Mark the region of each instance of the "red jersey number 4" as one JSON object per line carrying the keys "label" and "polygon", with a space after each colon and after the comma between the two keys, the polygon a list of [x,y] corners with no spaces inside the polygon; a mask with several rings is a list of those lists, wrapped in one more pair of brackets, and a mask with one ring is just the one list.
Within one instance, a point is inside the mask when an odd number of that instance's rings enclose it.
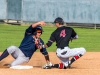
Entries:
{"label": "red jersey number 4", "polygon": [[60,36],[61,37],[65,37],[66,36],[65,29],[61,31]]}

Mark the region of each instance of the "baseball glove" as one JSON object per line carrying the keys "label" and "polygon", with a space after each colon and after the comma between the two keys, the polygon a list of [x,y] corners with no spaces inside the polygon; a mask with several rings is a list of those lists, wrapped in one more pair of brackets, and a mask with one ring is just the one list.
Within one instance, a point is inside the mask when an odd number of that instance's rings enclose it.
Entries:
{"label": "baseball glove", "polygon": [[42,69],[51,69],[53,65],[51,62],[48,63],[42,66]]}

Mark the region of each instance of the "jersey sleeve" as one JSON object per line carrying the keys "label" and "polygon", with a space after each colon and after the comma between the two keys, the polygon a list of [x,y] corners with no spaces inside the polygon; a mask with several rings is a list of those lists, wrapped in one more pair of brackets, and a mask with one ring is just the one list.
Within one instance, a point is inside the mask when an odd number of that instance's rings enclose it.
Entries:
{"label": "jersey sleeve", "polygon": [[[47,55],[48,53],[46,49],[47,48],[43,48],[39,51],[44,55]],[[41,44],[44,45],[44,43],[42,39],[40,39]]]}
{"label": "jersey sleeve", "polygon": [[73,38],[78,34],[73,30],[75,29],[72,29],[72,33],[71,37]]}
{"label": "jersey sleeve", "polygon": [[32,29],[32,25],[30,26],[26,29],[26,33],[32,33],[34,29],[33,27]]}
{"label": "jersey sleeve", "polygon": [[46,44],[49,48],[51,46],[54,41],[55,43],[55,40],[54,35],[55,37],[54,33],[55,32],[53,32],[50,37],[47,43]]}
{"label": "jersey sleeve", "polygon": [[32,26],[33,25],[29,26],[26,30],[27,33],[31,33],[32,31]]}
{"label": "jersey sleeve", "polygon": [[46,49],[47,48],[43,48],[39,51],[44,55],[47,55],[48,53]]}

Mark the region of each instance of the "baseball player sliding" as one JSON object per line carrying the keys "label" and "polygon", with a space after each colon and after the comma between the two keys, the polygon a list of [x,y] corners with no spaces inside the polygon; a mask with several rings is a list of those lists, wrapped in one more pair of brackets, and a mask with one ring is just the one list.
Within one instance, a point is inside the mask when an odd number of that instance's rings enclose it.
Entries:
{"label": "baseball player sliding", "polygon": [[[77,33],[75,32],[73,28],[65,26],[64,27],[64,22],[62,18],[58,17],[59,18],[56,18],[54,22],[57,28],[51,35],[50,38],[46,44],[47,45],[43,45],[43,47],[50,47],[54,41],[55,42],[56,42],[57,49],[56,52],[57,57],[60,59],[61,63],[57,64],[52,64],[54,65],[50,68],[56,68],[65,69],[69,67],[70,67],[71,64],[85,54],[86,51],[84,47],[83,49],[83,47],[70,49],[69,46],[69,41],[75,39],[79,38],[78,37]],[[46,69],[51,67],[47,65],[44,65],[43,68]],[[72,57],[72,58],[70,61],[69,58]]]}
{"label": "baseball player sliding", "polygon": [[28,29],[26,29],[24,37],[19,47],[13,46],[8,47],[1,55],[0,57],[0,61],[6,57],[10,54],[13,55],[11,56],[15,58],[15,59],[12,63],[8,65],[9,67],[19,65],[25,62],[28,62],[31,58],[34,52],[38,49],[40,49],[40,51],[45,57],[47,64],[52,65],[49,59],[49,56],[47,51],[46,48],[39,47],[41,46],[39,45],[44,45],[44,43],[42,39],[40,37],[43,31],[42,27],[40,26],[45,26],[45,22],[44,21],[40,21],[40,22],[35,23],[31,25]]}

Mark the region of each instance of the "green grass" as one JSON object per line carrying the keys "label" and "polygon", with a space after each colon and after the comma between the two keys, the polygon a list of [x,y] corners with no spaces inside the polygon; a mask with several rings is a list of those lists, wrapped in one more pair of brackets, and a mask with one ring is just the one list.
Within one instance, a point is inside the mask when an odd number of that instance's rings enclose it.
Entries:
{"label": "green grass", "polygon": [[[74,29],[77,33],[79,37],[78,39],[74,40],[71,42],[70,42],[69,46],[70,44],[70,48],[84,47],[88,52],[93,52],[97,51],[96,52],[100,51],[100,45],[99,47],[100,43],[100,39],[99,41],[100,33],[100,29],[96,29],[80,28],[74,28]],[[12,25],[8,25],[0,24],[0,49],[1,53],[3,51],[8,47],[12,45],[19,46],[24,36],[24,32],[27,27],[28,29],[28,26],[24,26]],[[42,36],[40,37],[44,40],[45,44],[48,40],[51,34],[56,28],[57,27],[51,26],[47,26],[43,27],[44,31]],[[55,42],[51,47],[47,48],[47,50],[53,52],[51,51],[55,52],[56,50]]]}
{"label": "green grass", "polygon": [[79,28],[74,28],[79,36],[80,37],[76,40],[73,40],[72,44],[71,42],[70,45],[72,48],[77,47],[81,47],[81,46],[86,48],[87,51],[100,51],[100,45],[99,47],[100,43],[99,39],[100,35],[100,29],[93,29]]}

